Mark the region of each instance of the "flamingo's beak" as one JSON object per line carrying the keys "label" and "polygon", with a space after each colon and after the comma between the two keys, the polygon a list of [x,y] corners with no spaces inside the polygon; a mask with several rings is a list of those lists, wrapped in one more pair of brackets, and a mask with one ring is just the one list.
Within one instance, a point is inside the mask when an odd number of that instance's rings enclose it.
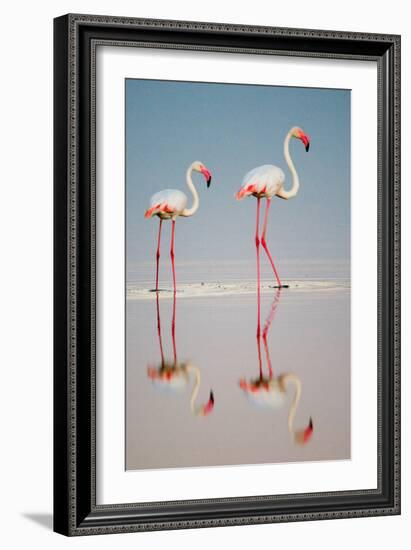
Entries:
{"label": "flamingo's beak", "polygon": [[313,424],[312,418],[310,418],[308,426],[303,430],[301,430],[295,433],[295,440],[297,444],[303,445],[307,444],[311,439],[313,434],[314,429]]}
{"label": "flamingo's beak", "polygon": [[304,431],[304,443],[307,443],[311,438],[313,434],[314,429],[313,424],[312,418],[310,417],[309,423],[307,427]]}
{"label": "flamingo's beak", "polygon": [[310,143],[310,139],[308,135],[302,133],[300,137],[301,141],[302,141],[306,151],[307,152],[309,151]]}
{"label": "flamingo's beak", "polygon": [[205,178],[206,179],[207,187],[208,188],[209,188],[211,183],[212,177],[211,173],[210,172],[207,168],[203,167],[201,170],[201,172]]}
{"label": "flamingo's beak", "polygon": [[211,413],[214,407],[214,395],[212,390],[211,389],[209,399],[206,405],[204,406],[203,411],[203,415],[205,416]]}

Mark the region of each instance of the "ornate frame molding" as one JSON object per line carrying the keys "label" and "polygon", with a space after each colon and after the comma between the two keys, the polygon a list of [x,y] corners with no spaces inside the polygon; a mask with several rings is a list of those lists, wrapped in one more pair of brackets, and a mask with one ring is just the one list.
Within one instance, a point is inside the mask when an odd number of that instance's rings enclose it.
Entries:
{"label": "ornate frame molding", "polygon": [[[66,535],[76,535],[218,526],[400,514],[400,36],[392,35],[297,29],[71,14],[55,19],[55,450],[55,530]],[[95,389],[96,379],[95,350],[95,244],[96,238],[95,215],[95,106],[96,48],[102,44],[115,46],[148,47],[258,54],[376,61],[378,65],[378,361],[378,488],[374,490],[218,499],[106,506],[96,505]]]}

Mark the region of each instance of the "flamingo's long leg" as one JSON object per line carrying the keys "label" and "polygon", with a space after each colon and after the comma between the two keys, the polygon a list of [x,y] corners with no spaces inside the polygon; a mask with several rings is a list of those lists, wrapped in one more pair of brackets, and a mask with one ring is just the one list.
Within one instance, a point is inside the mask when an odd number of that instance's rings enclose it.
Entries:
{"label": "flamingo's long leg", "polygon": [[263,366],[262,362],[261,343],[261,339],[260,335],[257,330],[257,338],[256,336],[257,342],[258,361],[259,363],[259,374],[260,380],[263,380]]}
{"label": "flamingo's long leg", "polygon": [[174,362],[174,366],[178,365],[177,364],[177,356],[176,339],[175,335],[176,315],[176,294],[174,291],[173,299],[173,303],[172,324],[172,340],[173,348]]}
{"label": "flamingo's long leg", "polygon": [[267,339],[268,333],[276,313],[276,310],[280,300],[281,290],[282,289],[278,288],[275,296],[268,316],[267,317],[263,330],[262,335],[266,357],[267,364],[269,373],[270,380],[273,376],[272,364],[269,351]]}
{"label": "flamingo's long leg", "polygon": [[[273,376],[273,372],[271,360],[267,341],[267,337],[266,333],[265,336],[263,333],[263,342],[265,353],[268,370],[269,375],[269,379],[271,380]],[[261,372],[261,367],[260,370]]]}
{"label": "flamingo's long leg", "polygon": [[161,328],[160,308],[159,305],[159,295],[160,294],[156,293],[156,297],[157,317],[157,331],[159,340],[159,344],[161,357],[161,364],[163,367],[164,363],[164,357],[162,341]]}
{"label": "flamingo's long leg", "polygon": [[256,248],[257,270],[257,338],[259,341],[261,331],[260,320],[261,305],[260,302],[260,248],[259,229],[260,207],[260,197],[257,197],[257,203],[256,226],[255,240]]}
{"label": "flamingo's long leg", "polygon": [[161,235],[162,225],[162,221],[163,221],[160,217],[158,235],[158,239],[156,257],[156,291],[158,291],[159,270],[160,248]]}
{"label": "flamingo's long leg", "polygon": [[272,267],[279,287],[281,288],[282,286],[279,276],[272,257],[268,248],[266,241],[266,234],[268,218],[269,209],[271,201],[268,197],[267,199],[265,215],[263,230],[262,234],[261,243],[267,255]]}
{"label": "flamingo's long leg", "polygon": [[172,223],[171,241],[170,254],[172,266],[173,278],[173,282],[174,292],[176,292],[176,280],[175,267],[175,263],[174,259],[175,257],[174,250],[175,230],[175,221],[173,218]]}

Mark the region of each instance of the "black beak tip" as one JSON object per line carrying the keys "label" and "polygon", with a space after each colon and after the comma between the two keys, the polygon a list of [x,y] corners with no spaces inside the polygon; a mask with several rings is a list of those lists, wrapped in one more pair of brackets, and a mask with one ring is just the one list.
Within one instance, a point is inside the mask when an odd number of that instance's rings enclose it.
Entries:
{"label": "black beak tip", "polygon": [[210,400],[213,404],[214,402],[214,394],[212,390],[210,392]]}
{"label": "black beak tip", "polygon": [[207,178],[207,188],[209,188],[211,183],[211,178],[212,180],[211,176],[208,180]]}
{"label": "black beak tip", "polygon": [[311,417],[310,416],[309,424],[309,428],[312,429],[313,429],[313,422]]}
{"label": "black beak tip", "polygon": [[308,152],[310,147],[310,145],[308,142],[307,145],[305,147],[306,152]]}

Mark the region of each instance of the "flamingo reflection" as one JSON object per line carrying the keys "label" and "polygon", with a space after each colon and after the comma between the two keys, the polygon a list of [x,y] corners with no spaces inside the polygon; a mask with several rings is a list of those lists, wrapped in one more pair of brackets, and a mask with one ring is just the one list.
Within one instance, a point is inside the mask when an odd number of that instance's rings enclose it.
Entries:
{"label": "flamingo reflection", "polygon": [[172,337],[173,357],[173,361],[167,361],[164,354],[162,336],[160,311],[159,296],[156,292],[157,330],[161,360],[160,366],[149,366],[147,370],[147,375],[157,389],[171,393],[178,393],[184,391],[189,385],[192,377],[194,380],[194,385],[191,393],[190,404],[190,412],[196,416],[206,416],[211,413],[214,407],[214,395],[211,389],[208,400],[206,404],[195,405],[201,384],[201,374],[200,369],[189,361],[185,362],[180,362],[177,357],[176,334],[176,293],[173,294],[173,304],[171,330]]}
{"label": "flamingo reflection", "polygon": [[[258,306],[257,311],[257,346],[259,369],[259,377],[248,381],[244,378],[240,379],[239,384],[244,393],[252,404],[265,408],[273,409],[283,407],[287,398],[287,392],[290,386],[294,387],[294,395],[288,415],[288,431],[296,443],[301,444],[306,444],[311,439],[313,432],[313,423],[311,417],[305,429],[295,429],[294,422],[302,392],[302,384],[300,379],[296,374],[290,373],[274,376],[270,354],[267,339],[270,328],[275,317],[280,300],[281,294],[281,288],[278,288],[273,301],[262,331],[261,330],[260,315],[261,309],[260,296],[260,292],[257,293]],[[264,375],[263,370],[263,360],[261,346],[261,338],[263,343],[265,357],[268,371],[268,375]]]}

